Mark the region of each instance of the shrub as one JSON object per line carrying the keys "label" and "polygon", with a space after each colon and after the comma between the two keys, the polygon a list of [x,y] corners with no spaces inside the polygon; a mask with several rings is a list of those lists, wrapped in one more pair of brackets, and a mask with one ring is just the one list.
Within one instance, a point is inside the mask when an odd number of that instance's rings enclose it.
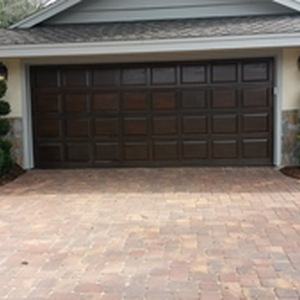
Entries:
{"label": "shrub", "polygon": [[2,139],[4,140],[0,140],[0,149],[1,149],[5,152],[9,152],[12,148],[13,147],[12,143],[8,140],[6,140]]}
{"label": "shrub", "polygon": [[0,175],[2,175],[8,172],[12,168],[13,164],[13,159],[11,157],[10,149],[9,151],[5,151],[5,150],[0,148]]}
{"label": "shrub", "polygon": [[10,124],[9,120],[5,118],[1,118],[3,116],[5,116],[9,114],[11,110],[10,111],[10,106],[8,102],[7,102],[2,99],[5,94],[7,89],[7,85],[4,79],[0,80],[0,175],[0,176],[10,171],[10,170],[13,166],[13,160],[11,154],[12,143],[5,139],[5,137],[8,133],[10,130]]}
{"label": "shrub", "polygon": [[0,116],[4,116],[9,114],[11,111],[11,109],[9,103],[3,100],[0,100]]}
{"label": "shrub", "polygon": [[10,129],[10,124],[8,120],[9,119],[0,119],[0,137],[2,137],[8,134],[8,133]]}
{"label": "shrub", "polygon": [[0,147],[0,175],[2,175],[5,163],[4,164],[5,159],[4,156],[4,152]]}
{"label": "shrub", "polygon": [[0,80],[0,99],[4,96],[7,90],[7,85],[5,80]]}

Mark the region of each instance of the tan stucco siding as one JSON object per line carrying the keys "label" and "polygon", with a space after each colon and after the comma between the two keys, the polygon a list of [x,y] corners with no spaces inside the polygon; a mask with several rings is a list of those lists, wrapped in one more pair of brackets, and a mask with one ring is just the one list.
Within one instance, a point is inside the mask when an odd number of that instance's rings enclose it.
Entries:
{"label": "tan stucco siding", "polygon": [[283,50],[282,61],[282,110],[294,110],[300,108],[300,71],[298,65],[298,59],[300,55],[300,48],[292,48]]}
{"label": "tan stucco siding", "polygon": [[7,66],[8,70],[8,88],[7,93],[5,97],[6,101],[10,103],[12,111],[11,112],[10,117],[14,118],[23,116],[22,115],[22,80],[21,75],[22,77],[21,66],[21,61],[18,59],[14,59],[10,60],[4,60],[3,63]]}

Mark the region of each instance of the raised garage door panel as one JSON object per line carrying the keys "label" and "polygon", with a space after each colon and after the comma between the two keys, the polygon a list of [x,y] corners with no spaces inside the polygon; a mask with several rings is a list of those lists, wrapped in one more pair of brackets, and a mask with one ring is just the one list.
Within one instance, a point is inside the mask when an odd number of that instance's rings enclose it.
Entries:
{"label": "raised garage door panel", "polygon": [[139,64],[109,65],[41,66],[31,68],[31,75],[35,162],[37,167],[46,168],[121,166],[136,166],[227,165],[271,165],[273,161],[272,153],[273,137],[273,59],[259,59]]}

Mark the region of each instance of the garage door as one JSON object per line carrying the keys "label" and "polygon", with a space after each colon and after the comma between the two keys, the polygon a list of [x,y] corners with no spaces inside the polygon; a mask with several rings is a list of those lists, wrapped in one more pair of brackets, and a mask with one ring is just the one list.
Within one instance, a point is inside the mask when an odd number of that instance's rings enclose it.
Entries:
{"label": "garage door", "polygon": [[273,123],[273,59],[185,62],[149,64],[57,66],[31,67],[32,98],[35,162],[36,167],[47,168],[122,166],[134,166],[229,165],[272,165]]}

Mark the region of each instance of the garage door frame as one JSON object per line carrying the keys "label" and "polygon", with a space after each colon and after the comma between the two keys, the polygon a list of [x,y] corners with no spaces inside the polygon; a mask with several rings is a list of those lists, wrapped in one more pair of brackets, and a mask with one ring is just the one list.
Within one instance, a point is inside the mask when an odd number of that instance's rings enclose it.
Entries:
{"label": "garage door frame", "polygon": [[[273,58],[274,60],[274,83],[275,87],[274,92],[274,156],[274,166],[280,166],[281,162],[281,138],[282,134],[281,123],[282,84],[282,52],[279,50],[262,50],[256,51],[254,50],[250,53],[249,51],[225,52],[221,54],[215,53],[208,54],[194,53],[177,53],[175,57],[174,52],[171,61],[174,61],[174,57],[178,60],[197,60],[238,59],[246,59],[266,57]],[[23,102],[23,110],[24,114],[23,121],[24,153],[24,166],[26,169],[30,169],[34,168],[33,145],[33,138],[31,122],[31,98],[29,74],[29,68],[33,66],[65,64],[81,64],[111,62],[120,62],[120,63],[132,61],[132,58],[119,56],[118,58],[112,56],[108,58],[108,57],[87,58],[83,57],[75,60],[71,58],[67,60],[58,58],[54,59],[44,59],[36,60],[30,59],[22,60],[22,93],[24,101]],[[154,59],[136,56],[134,61],[141,62],[153,62],[153,60]],[[168,61],[169,55],[163,55],[158,58],[154,62],[160,61]]]}

